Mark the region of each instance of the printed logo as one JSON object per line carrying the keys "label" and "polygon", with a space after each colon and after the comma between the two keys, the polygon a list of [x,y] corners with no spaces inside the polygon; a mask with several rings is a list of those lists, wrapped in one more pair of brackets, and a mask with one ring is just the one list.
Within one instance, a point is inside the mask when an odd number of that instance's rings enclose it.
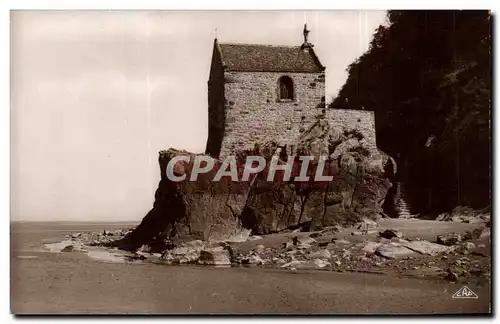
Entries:
{"label": "printed logo", "polygon": [[464,286],[458,290],[452,297],[452,298],[461,299],[477,299],[478,297],[478,295],[469,288],[466,286]]}

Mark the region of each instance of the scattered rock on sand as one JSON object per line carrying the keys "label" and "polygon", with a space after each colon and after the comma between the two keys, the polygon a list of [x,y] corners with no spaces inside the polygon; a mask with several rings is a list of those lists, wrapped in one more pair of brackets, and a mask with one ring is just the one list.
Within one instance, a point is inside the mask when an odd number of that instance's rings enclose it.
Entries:
{"label": "scattered rock on sand", "polygon": [[278,265],[281,265],[286,263],[287,262],[280,257],[273,257],[272,260],[272,262]]}
{"label": "scattered rock on sand", "polygon": [[293,269],[297,267],[297,266],[301,266],[307,264],[307,261],[293,260],[295,261],[292,261],[282,265],[281,268],[286,268]]}
{"label": "scattered rock on sand", "polygon": [[260,245],[255,246],[252,250],[253,252],[258,253],[263,253],[265,250],[265,246],[260,244]]}
{"label": "scattered rock on sand", "polygon": [[151,251],[151,247],[148,245],[145,245],[141,246],[141,248],[139,248],[138,252],[146,252],[146,253]]}
{"label": "scattered rock on sand", "polygon": [[244,257],[241,252],[240,252],[234,247],[229,246],[231,245],[227,245],[223,246],[223,249],[228,251],[230,258],[231,264],[242,264],[245,258]]}
{"label": "scattered rock on sand", "polygon": [[464,248],[467,248],[465,249],[470,250],[476,248],[476,245],[474,243],[470,242],[466,242],[463,244]]}
{"label": "scattered rock on sand", "polygon": [[466,231],[463,237],[463,240],[474,240],[478,239],[482,236],[484,231],[487,228],[477,228],[471,231]]}
{"label": "scattered rock on sand", "polygon": [[491,229],[488,227],[486,227],[482,229],[481,233],[479,238],[481,239],[483,238],[490,237],[491,235]]}
{"label": "scattered rock on sand", "polygon": [[449,268],[448,268],[446,273],[446,277],[445,277],[447,280],[455,282],[458,281],[458,275]]}
{"label": "scattered rock on sand", "polygon": [[292,270],[299,269],[321,269],[331,265],[329,262],[320,259],[316,259],[313,261],[309,261],[295,260],[285,264],[280,267],[283,268],[287,268]]}
{"label": "scattered rock on sand", "polygon": [[69,245],[65,247],[60,251],[63,252],[72,252],[74,251],[74,247],[73,245]]}
{"label": "scattered rock on sand", "polygon": [[362,250],[368,254],[374,254],[376,251],[378,247],[382,245],[382,243],[374,242],[368,242],[363,248]]}
{"label": "scattered rock on sand", "polygon": [[[138,252],[135,253],[139,256],[139,258],[142,260],[144,260],[148,258],[148,255],[146,255],[146,253],[138,251]],[[152,255],[150,254],[149,254],[150,257]]]}
{"label": "scattered rock on sand", "polygon": [[331,253],[327,249],[323,249],[315,252],[311,252],[308,256],[308,257],[313,258],[330,259],[331,257]]}
{"label": "scattered rock on sand", "polygon": [[198,260],[199,265],[200,264],[207,265],[229,265],[231,264],[229,252],[227,250],[221,249],[213,249],[209,251],[205,250],[204,250],[200,252],[200,256]]}
{"label": "scattered rock on sand", "polygon": [[355,228],[362,231],[365,231],[376,228],[378,227],[378,223],[375,221],[365,218],[364,219],[354,225]]}
{"label": "scattered rock on sand", "polygon": [[306,243],[307,244],[302,244],[300,243],[296,246],[298,250],[299,249],[305,250],[311,248],[311,245]]}
{"label": "scattered rock on sand", "polygon": [[207,246],[207,242],[200,240],[193,240],[184,243],[183,246],[188,247],[195,249],[202,249],[206,247]]}
{"label": "scattered rock on sand", "polygon": [[326,247],[334,241],[330,240],[327,240],[325,241],[318,241],[317,243],[319,247]]}
{"label": "scattered rock on sand", "polygon": [[379,232],[379,236],[387,239],[391,239],[395,237],[400,238],[402,237],[402,233],[399,230],[395,229],[386,229],[385,231],[381,232]]}
{"label": "scattered rock on sand", "polygon": [[343,258],[347,258],[351,256],[351,251],[344,249],[342,251],[342,256]]}
{"label": "scattered rock on sand", "polygon": [[146,256],[141,253],[129,253],[125,255],[126,258],[130,260],[146,260],[147,258]]}
{"label": "scattered rock on sand", "polygon": [[184,264],[195,263],[198,259],[202,250],[206,247],[207,243],[200,240],[195,240],[186,242],[181,245],[170,250],[166,250],[160,259],[169,263],[178,264]]}
{"label": "scattered rock on sand", "polygon": [[249,236],[248,238],[248,242],[249,241],[261,240],[263,238],[260,236]]}
{"label": "scattered rock on sand", "polygon": [[324,228],[324,229],[320,231],[321,235],[332,235],[339,232],[341,229],[341,227],[337,225],[338,226],[328,226]]}
{"label": "scattered rock on sand", "polygon": [[390,242],[390,243],[383,244],[377,248],[376,253],[376,254],[389,259],[393,259],[406,257],[415,255],[418,253],[404,246],[399,243],[394,242]]}
{"label": "scattered rock on sand", "polygon": [[173,248],[175,249],[165,251],[165,254],[170,254],[175,256],[179,256],[186,255],[192,253],[197,253],[201,252],[202,249],[193,248],[193,247],[184,246],[180,246],[180,247]]}
{"label": "scattered rock on sand", "polygon": [[320,268],[324,268],[328,266],[331,266],[330,262],[320,259],[315,259],[314,261],[314,265],[315,264],[317,268],[322,269]]}
{"label": "scattered rock on sand", "polygon": [[[54,243],[44,244],[44,250],[51,252],[69,252],[73,251],[86,252],[83,245],[77,241],[71,240],[65,240],[60,242]],[[71,246],[72,248],[69,247]]]}
{"label": "scattered rock on sand", "polygon": [[440,244],[448,246],[454,245],[461,241],[461,237],[460,234],[456,233],[449,233],[451,234],[442,235],[438,235],[437,238],[437,243]]}
{"label": "scattered rock on sand", "polygon": [[442,253],[446,253],[450,251],[451,249],[449,247],[426,241],[422,240],[418,241],[406,241],[401,243],[403,246],[421,254],[434,256],[435,255]]}
{"label": "scattered rock on sand", "polygon": [[266,263],[266,261],[261,258],[260,257],[260,256],[251,254],[248,258],[244,258],[242,261],[242,264],[246,264],[261,265],[265,265]]}
{"label": "scattered rock on sand", "polygon": [[243,229],[232,235],[226,240],[224,241],[235,243],[244,242],[248,240],[250,236],[251,230]]}
{"label": "scattered rock on sand", "polygon": [[173,253],[172,251],[168,251],[163,254],[160,259],[169,263],[176,264],[186,264],[195,263],[198,259],[200,255],[200,252],[191,250],[193,251],[186,251],[183,253]]}
{"label": "scattered rock on sand", "polygon": [[312,238],[307,236],[299,237],[296,236],[291,239],[291,241],[284,243],[284,248],[289,250],[289,249],[293,248],[302,249],[307,249],[311,248],[311,244],[317,243],[316,242],[316,240]]}
{"label": "scattered rock on sand", "polygon": [[472,253],[471,251],[471,255],[484,257],[488,257],[488,255],[482,252],[477,251],[473,251]]}
{"label": "scattered rock on sand", "polygon": [[365,256],[360,256],[356,259],[360,262],[371,262],[371,259]]}
{"label": "scattered rock on sand", "polygon": [[472,208],[463,206],[458,206],[450,213],[444,213],[439,215],[436,219],[436,221],[447,221],[467,223],[478,223],[490,221],[491,215],[489,211],[489,208],[480,210],[473,210]]}
{"label": "scattered rock on sand", "polygon": [[306,236],[301,236],[303,237],[295,237],[291,240],[293,241],[295,245],[302,244],[312,244],[316,243],[316,240],[314,238]]}

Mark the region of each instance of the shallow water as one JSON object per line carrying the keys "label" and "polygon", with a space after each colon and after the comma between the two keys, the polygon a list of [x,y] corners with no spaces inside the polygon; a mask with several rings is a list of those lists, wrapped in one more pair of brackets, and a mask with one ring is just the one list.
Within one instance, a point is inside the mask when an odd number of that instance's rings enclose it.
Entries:
{"label": "shallow water", "polygon": [[45,244],[43,245],[45,250],[51,252],[61,252],[61,250],[68,246],[73,246],[75,252],[76,251],[86,252],[86,250],[82,244],[76,241],[68,240],[63,240],[63,241],[52,243]]}
{"label": "shallow water", "polygon": [[22,255],[16,257],[19,259],[36,259],[38,258],[37,256],[25,255],[20,256]]}
{"label": "shallow water", "polygon": [[[105,262],[120,263],[130,262],[125,255],[126,251],[121,251],[117,249],[108,250],[108,249],[97,247],[89,247],[77,241],[69,240],[64,240],[59,242],[46,244],[43,245],[43,252],[53,252],[55,253],[62,252],[63,249],[68,246],[73,246],[73,251],[63,253],[68,253],[83,252],[89,257],[93,259]],[[135,264],[138,261],[134,261]]]}
{"label": "shallow water", "polygon": [[92,250],[87,252],[87,254],[90,258],[106,262],[119,263],[123,263],[127,262],[126,258],[125,258],[124,254],[118,253],[113,253],[108,251],[98,250]]}

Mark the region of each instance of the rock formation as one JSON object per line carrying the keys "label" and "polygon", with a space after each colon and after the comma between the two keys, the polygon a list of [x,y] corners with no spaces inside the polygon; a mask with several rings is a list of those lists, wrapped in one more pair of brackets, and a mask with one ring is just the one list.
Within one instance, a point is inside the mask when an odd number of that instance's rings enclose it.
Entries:
{"label": "rock formation", "polygon": [[[360,145],[360,139],[347,131],[333,129],[325,119],[319,117],[316,123],[303,133],[297,144],[297,155],[289,158],[279,153],[279,143],[269,143],[255,146],[254,150],[242,151],[235,157],[238,179],[232,179],[228,176],[222,177],[220,181],[212,181],[218,170],[227,167],[224,162],[210,157],[172,149],[160,152],[159,157],[161,176],[153,207],[138,227],[119,242],[121,248],[133,250],[145,244],[160,247],[167,238],[185,238],[215,241],[226,241],[251,230],[252,234],[266,234],[300,226],[311,231],[333,225],[351,225],[363,218],[375,219],[380,216],[381,207],[391,183],[391,175],[383,171],[390,158],[378,151],[369,150]],[[252,175],[247,181],[241,181],[246,159],[250,154],[264,157],[266,165],[263,171]],[[284,178],[284,170],[277,170],[273,181],[266,181],[273,156],[280,156],[279,165],[287,164],[288,158],[293,159],[290,181]],[[168,162],[182,154],[189,158],[189,162],[178,161],[173,168],[173,174],[177,176],[187,175],[185,180],[176,182],[166,177]],[[199,174],[196,181],[189,181],[193,172],[195,158],[201,159],[213,165],[209,172]],[[300,173],[302,162],[299,156],[314,156],[307,169],[308,181],[299,181],[295,179]],[[332,176],[332,181],[314,181],[321,156],[325,159],[322,176]]]}

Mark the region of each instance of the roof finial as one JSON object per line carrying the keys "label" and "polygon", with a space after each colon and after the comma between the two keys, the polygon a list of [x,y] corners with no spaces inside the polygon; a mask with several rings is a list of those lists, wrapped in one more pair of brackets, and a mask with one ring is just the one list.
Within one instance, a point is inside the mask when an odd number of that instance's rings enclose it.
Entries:
{"label": "roof finial", "polygon": [[308,52],[313,46],[308,40],[308,36],[310,32],[311,31],[307,29],[307,25],[305,22],[303,32],[304,38],[304,42],[301,47],[304,51]]}
{"label": "roof finial", "polygon": [[303,31],[304,39],[304,44],[308,44],[308,35],[310,32],[311,31],[307,29],[307,22],[306,24],[305,22]]}

